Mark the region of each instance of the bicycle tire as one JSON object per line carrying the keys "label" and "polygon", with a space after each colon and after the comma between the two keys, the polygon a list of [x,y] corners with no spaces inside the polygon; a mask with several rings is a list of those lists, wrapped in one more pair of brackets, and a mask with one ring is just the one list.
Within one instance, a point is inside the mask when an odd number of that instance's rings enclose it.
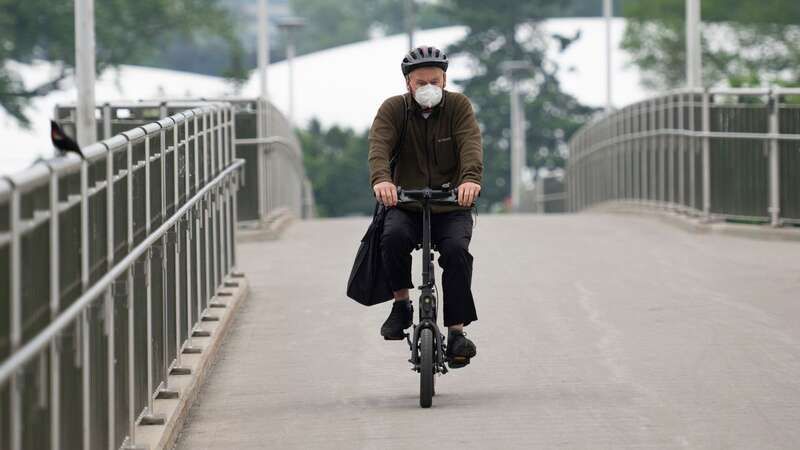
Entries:
{"label": "bicycle tire", "polygon": [[431,329],[426,328],[421,331],[420,338],[420,406],[423,408],[428,408],[432,405],[432,401],[434,386],[434,337]]}

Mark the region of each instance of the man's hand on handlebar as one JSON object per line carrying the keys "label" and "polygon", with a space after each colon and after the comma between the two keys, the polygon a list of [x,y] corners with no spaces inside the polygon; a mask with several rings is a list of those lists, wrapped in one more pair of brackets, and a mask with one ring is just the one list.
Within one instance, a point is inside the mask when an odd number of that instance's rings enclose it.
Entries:
{"label": "man's hand on handlebar", "polygon": [[397,205],[398,199],[397,188],[393,183],[389,182],[380,182],[373,187],[376,199],[377,199],[386,206],[388,207]]}
{"label": "man's hand on handlebar", "polygon": [[457,189],[458,193],[458,202],[460,206],[467,207],[471,207],[479,195],[481,188],[479,184],[472,182],[467,181],[461,184]]}

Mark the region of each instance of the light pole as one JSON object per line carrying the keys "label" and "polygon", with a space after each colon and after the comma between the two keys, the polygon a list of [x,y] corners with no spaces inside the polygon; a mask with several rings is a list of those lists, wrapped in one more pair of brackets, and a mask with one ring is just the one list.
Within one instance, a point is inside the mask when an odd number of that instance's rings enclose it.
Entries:
{"label": "light pole", "polygon": [[687,87],[692,88],[697,88],[702,87],[702,61],[701,38],[700,28],[701,24],[701,0],[686,0],[686,54],[687,52],[686,65]]}
{"label": "light pole", "polygon": [[606,36],[605,35],[606,55],[606,80],[607,96],[606,109],[607,113],[610,113],[613,107],[612,102],[612,53],[611,34],[613,10],[612,0],[603,0],[603,8],[605,20]]}
{"label": "light pole", "polygon": [[511,84],[510,96],[511,112],[510,122],[511,134],[511,152],[510,156],[511,174],[511,189],[512,211],[517,212],[520,208],[521,178],[522,169],[525,167],[526,151],[525,146],[525,127],[524,108],[520,101],[518,81],[513,72],[521,70],[528,71],[532,70],[531,64],[525,61],[506,61],[501,64],[501,69],[509,80]]}
{"label": "light pole", "polygon": [[408,48],[413,50],[414,46],[414,39],[415,17],[415,0],[406,0],[406,25],[408,37]]}
{"label": "light pole", "polygon": [[289,122],[292,127],[294,126],[294,58],[295,54],[294,37],[294,31],[305,26],[305,19],[298,17],[287,17],[279,22],[279,27],[286,32],[287,45],[286,52],[288,67],[289,93],[288,118]]}
{"label": "light pole", "polygon": [[[258,43],[257,41],[259,79],[260,83],[259,95],[260,97],[257,108],[257,135],[261,140],[269,135],[270,112],[268,86],[268,69],[270,56],[269,35],[269,29],[268,0],[258,0]],[[258,205],[259,217],[265,217],[267,210],[267,186],[266,182],[267,172],[265,152],[265,144],[258,143],[257,160]]]}
{"label": "light pole", "polygon": [[76,0],[74,10],[75,34],[75,48],[77,97],[77,118],[76,123],[77,139],[79,146],[84,147],[96,142],[95,95],[95,38],[94,15],[94,0]]}
{"label": "light pole", "polygon": [[268,100],[267,68],[269,64],[269,51],[268,8],[268,0],[259,0],[258,7],[258,66],[260,78],[260,95],[263,100]]}

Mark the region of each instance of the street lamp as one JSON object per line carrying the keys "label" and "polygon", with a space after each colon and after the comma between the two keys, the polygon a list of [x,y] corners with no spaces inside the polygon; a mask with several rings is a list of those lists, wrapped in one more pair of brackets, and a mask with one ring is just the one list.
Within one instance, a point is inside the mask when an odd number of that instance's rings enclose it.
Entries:
{"label": "street lamp", "polygon": [[525,156],[526,158],[524,123],[525,125],[524,111],[519,96],[519,92],[518,79],[514,77],[514,71],[532,71],[533,67],[529,62],[514,60],[501,63],[501,69],[506,77],[510,80],[511,84],[510,96],[511,110],[510,124],[511,128],[511,188],[512,210],[516,212],[520,208],[521,174],[522,170],[525,166]]}
{"label": "street lamp", "polygon": [[294,32],[299,29],[305,26],[305,19],[298,17],[284,17],[277,25],[286,32],[286,52],[288,67],[289,91],[288,119],[291,126],[294,126],[294,58],[295,54],[294,37]]}

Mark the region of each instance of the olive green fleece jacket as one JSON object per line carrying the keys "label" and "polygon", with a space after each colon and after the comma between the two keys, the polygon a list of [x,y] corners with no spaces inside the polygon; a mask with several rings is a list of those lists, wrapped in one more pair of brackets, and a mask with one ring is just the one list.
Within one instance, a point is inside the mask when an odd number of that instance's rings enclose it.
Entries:
{"label": "olive green fleece jacket", "polygon": [[[481,184],[483,172],[483,155],[481,133],[471,103],[465,95],[444,90],[442,101],[432,109],[431,114],[427,119],[422,115],[421,107],[408,93],[391,97],[384,101],[377,113],[369,132],[369,149],[368,158],[371,186],[381,182],[388,181],[402,188],[419,189],[427,186],[437,188],[447,183],[454,188],[467,181]],[[398,148],[399,153],[393,178],[390,172],[390,159],[402,133],[404,139]],[[457,206],[433,205],[432,212],[436,213],[468,208]],[[407,120],[403,133],[403,120]]]}

